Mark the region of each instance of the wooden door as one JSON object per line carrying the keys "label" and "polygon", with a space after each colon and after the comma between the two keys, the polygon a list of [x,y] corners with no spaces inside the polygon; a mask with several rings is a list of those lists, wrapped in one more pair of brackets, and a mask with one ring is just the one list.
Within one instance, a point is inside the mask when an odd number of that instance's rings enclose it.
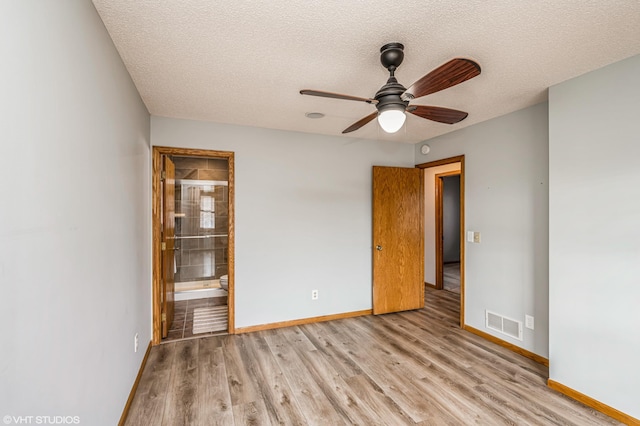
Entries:
{"label": "wooden door", "polygon": [[162,282],[162,337],[166,338],[172,323],[174,314],[174,301],[175,283],[174,279],[175,271],[175,179],[175,167],[173,162],[168,156],[164,156],[163,167],[164,173],[162,183],[163,188],[162,205],[163,209],[162,232],[163,273]]}
{"label": "wooden door", "polygon": [[402,168],[374,166],[373,171],[373,314],[381,314],[416,309],[424,307],[424,211],[423,170],[415,168]]}

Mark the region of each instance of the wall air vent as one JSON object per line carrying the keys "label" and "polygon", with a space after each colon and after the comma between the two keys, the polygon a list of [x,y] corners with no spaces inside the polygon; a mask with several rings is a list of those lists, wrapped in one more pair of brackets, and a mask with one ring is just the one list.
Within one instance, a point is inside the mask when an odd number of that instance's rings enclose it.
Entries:
{"label": "wall air vent", "polygon": [[497,331],[516,339],[522,341],[523,326],[522,322],[508,318],[496,313],[491,312],[487,310],[486,313],[486,328]]}

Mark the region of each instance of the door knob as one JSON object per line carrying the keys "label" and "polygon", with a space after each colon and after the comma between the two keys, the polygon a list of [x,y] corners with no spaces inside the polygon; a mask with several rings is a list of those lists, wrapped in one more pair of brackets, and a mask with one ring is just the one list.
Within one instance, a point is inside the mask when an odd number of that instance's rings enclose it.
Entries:
{"label": "door knob", "polygon": [[383,250],[381,249],[383,249],[381,245],[376,245],[376,250],[381,251]]}

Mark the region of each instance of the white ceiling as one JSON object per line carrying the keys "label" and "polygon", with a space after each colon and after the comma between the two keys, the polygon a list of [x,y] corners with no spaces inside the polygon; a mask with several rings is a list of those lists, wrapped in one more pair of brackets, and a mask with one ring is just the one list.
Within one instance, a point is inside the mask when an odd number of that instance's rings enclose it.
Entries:
{"label": "white ceiling", "polygon": [[[481,65],[483,74],[462,84],[415,100],[412,104],[435,105],[468,111],[469,117],[457,125],[434,123],[409,114],[405,127],[395,135],[384,134],[375,121],[344,137],[391,140],[414,143],[538,103],[546,99],[548,87],[602,66],[640,53],[640,0],[417,0],[413,1],[271,0],[262,2],[245,0],[93,0],[142,98],[152,115],[200,120],[340,136],[342,130],[376,109],[365,103],[299,95],[300,89],[316,89],[369,98],[385,83],[389,73],[379,63],[379,47],[392,41],[405,44],[405,59],[395,75],[405,88],[434,68],[455,57],[471,58]],[[306,112],[321,112],[327,115],[322,120],[305,118]]]}

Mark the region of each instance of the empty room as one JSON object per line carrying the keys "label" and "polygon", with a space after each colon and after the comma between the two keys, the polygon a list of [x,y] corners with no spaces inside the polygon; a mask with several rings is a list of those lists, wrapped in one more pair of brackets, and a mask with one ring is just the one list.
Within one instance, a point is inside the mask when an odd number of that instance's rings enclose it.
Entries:
{"label": "empty room", "polygon": [[273,2],[78,0],[58,1],[8,0],[0,2],[2,141],[0,247],[0,321],[5,340],[0,351],[0,413],[4,424],[161,425],[334,424],[425,425],[640,425],[640,139],[640,3],[634,0],[598,2],[544,1]]}

